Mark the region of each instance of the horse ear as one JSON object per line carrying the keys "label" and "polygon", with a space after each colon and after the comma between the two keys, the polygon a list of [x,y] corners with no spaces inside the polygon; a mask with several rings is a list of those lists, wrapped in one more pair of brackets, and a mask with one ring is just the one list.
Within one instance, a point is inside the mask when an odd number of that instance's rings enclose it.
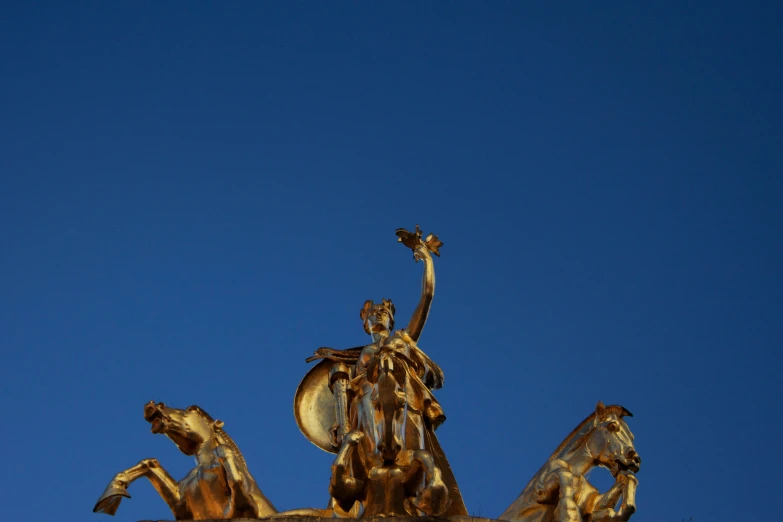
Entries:
{"label": "horse ear", "polygon": [[596,406],[595,412],[597,418],[603,418],[606,412],[606,408],[602,401],[599,401]]}

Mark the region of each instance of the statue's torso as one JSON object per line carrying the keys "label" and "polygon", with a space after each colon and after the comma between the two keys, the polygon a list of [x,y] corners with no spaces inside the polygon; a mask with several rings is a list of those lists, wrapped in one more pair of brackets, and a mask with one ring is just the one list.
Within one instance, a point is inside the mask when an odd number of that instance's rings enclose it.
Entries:
{"label": "statue's torso", "polygon": [[[398,357],[400,362],[406,366],[408,376],[404,386],[407,398],[409,415],[419,419],[413,421],[417,429],[423,426],[422,417],[426,417],[435,427],[445,420],[442,409],[435,398],[429,386],[424,383],[428,375],[432,375],[434,371],[441,372],[438,367],[433,368],[428,365],[435,366],[418,347],[411,346],[403,336],[405,332],[398,330],[388,337],[377,342],[364,347],[356,364],[354,375],[358,377],[365,376],[371,364],[381,351],[390,351]],[[368,397],[372,389],[366,378],[358,380],[358,394],[354,404],[369,412],[370,403],[368,399],[362,400],[362,397]],[[424,448],[419,443],[407,446],[410,449]],[[354,412],[354,418],[363,416],[364,412]],[[361,425],[361,421],[353,424],[352,428]]]}
{"label": "statue's torso", "polygon": [[351,405],[351,428],[360,430],[366,433],[374,434],[374,417],[371,397],[373,388],[367,377],[368,368],[382,349],[391,351],[398,356],[400,361],[406,365],[408,374],[404,387],[406,394],[409,421],[406,425],[405,448],[412,450],[424,448],[424,423],[421,415],[427,405],[434,401],[430,391],[421,381],[419,375],[420,369],[413,364],[410,347],[399,334],[395,334],[378,342],[364,347],[356,364],[355,375],[360,378],[356,384],[355,389],[356,394]]}

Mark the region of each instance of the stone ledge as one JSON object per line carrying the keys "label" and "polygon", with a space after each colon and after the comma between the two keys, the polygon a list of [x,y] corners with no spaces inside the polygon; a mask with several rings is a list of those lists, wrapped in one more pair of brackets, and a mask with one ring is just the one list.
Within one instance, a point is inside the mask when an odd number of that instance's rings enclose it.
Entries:
{"label": "stone ledge", "polygon": [[[360,519],[375,522],[443,522],[447,520],[450,522],[506,522],[503,520],[498,520],[490,518],[486,518],[466,516],[454,516],[452,517],[371,517]],[[230,520],[233,522],[247,522],[270,521],[276,520],[282,522],[335,522],[340,519],[321,517],[310,517],[299,515],[291,515],[279,514],[261,518],[234,518]],[[191,520],[139,520],[139,522],[196,522]],[[210,519],[208,520],[201,520],[197,522],[227,522],[224,520]],[[344,520],[352,520],[350,519],[341,519]]]}

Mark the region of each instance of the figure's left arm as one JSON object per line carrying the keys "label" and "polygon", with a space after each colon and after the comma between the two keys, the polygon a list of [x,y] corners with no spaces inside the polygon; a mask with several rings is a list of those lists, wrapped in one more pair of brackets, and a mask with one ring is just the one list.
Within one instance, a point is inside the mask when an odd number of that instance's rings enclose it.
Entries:
{"label": "figure's left arm", "polygon": [[418,304],[413,313],[406,330],[413,340],[417,343],[422,332],[429,313],[435,290],[435,280],[434,265],[431,253],[426,245],[422,243],[415,248],[414,253],[414,257],[417,261],[422,260],[424,264],[424,271],[422,281],[422,293]]}
{"label": "figure's left arm", "polygon": [[422,295],[406,329],[413,341],[417,343],[427,319],[435,290],[435,278],[433,261],[431,253],[440,256],[439,249],[443,244],[435,234],[429,234],[426,238],[422,238],[422,232],[417,224],[415,230],[411,232],[403,228],[396,230],[397,240],[413,250],[415,261],[424,261],[424,271],[422,285]]}

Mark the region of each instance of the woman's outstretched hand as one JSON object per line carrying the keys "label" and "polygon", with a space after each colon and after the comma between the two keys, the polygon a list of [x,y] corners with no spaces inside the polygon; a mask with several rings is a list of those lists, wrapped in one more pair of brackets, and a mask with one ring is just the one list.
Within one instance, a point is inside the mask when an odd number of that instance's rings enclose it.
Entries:
{"label": "woman's outstretched hand", "polygon": [[396,234],[398,237],[398,242],[402,243],[414,252],[414,259],[417,261],[429,257],[430,252],[440,257],[439,249],[443,244],[436,235],[430,234],[424,239],[422,239],[422,232],[417,224],[415,230],[411,232],[403,228],[396,229]]}

